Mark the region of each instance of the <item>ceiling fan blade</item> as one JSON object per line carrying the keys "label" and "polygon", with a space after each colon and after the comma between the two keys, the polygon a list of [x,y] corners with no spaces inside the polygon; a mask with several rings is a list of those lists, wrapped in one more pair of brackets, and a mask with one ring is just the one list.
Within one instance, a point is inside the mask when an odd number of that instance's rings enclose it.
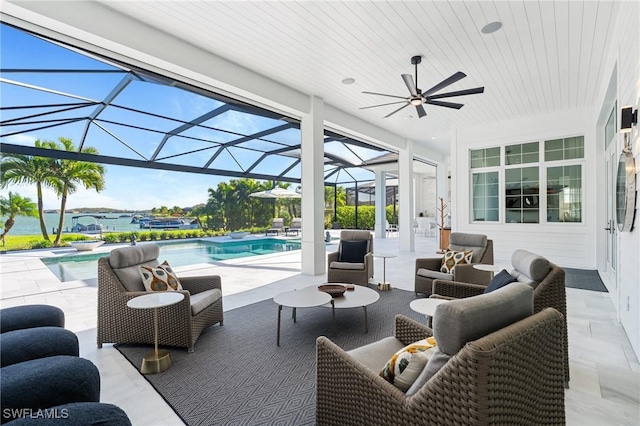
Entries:
{"label": "ceiling fan blade", "polygon": [[408,101],[404,100],[402,101],[400,101],[388,103],[375,105],[358,108],[361,109],[366,109],[373,108],[377,107],[390,105],[402,103],[406,103]]}
{"label": "ceiling fan blade", "polygon": [[461,96],[475,94],[484,93],[484,87],[478,87],[476,88],[469,89],[458,91],[432,95],[424,98],[427,100],[438,99],[449,97]]}
{"label": "ceiling fan blade", "polygon": [[424,111],[424,107],[421,105],[417,105],[416,108],[419,118],[421,118],[427,115],[425,109]]}
{"label": "ceiling fan blade", "polygon": [[445,107],[457,109],[463,108],[464,104],[445,102],[434,100],[428,99],[424,101],[428,104],[444,107]]}
{"label": "ceiling fan blade", "polygon": [[407,102],[406,104],[399,108],[395,110],[389,114],[382,118],[387,118],[405,108],[411,104]]}
{"label": "ceiling fan blade", "polygon": [[365,91],[361,92],[364,94],[369,94],[383,96],[396,98],[403,99],[407,99],[407,97],[405,96],[399,96],[386,94],[373,92]]}
{"label": "ceiling fan blade", "polygon": [[422,94],[423,96],[427,96],[452,84],[467,76],[464,73],[459,71],[443,81],[429,89]]}
{"label": "ceiling fan blade", "polygon": [[417,96],[417,91],[416,86],[411,75],[407,74],[402,74],[402,77],[412,97],[413,96]]}

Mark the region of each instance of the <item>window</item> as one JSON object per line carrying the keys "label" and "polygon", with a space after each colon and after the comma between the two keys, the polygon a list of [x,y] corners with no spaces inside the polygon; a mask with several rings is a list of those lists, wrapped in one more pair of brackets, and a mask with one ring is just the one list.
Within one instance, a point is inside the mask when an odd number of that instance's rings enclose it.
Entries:
{"label": "window", "polygon": [[505,221],[508,223],[539,223],[539,167],[528,167],[526,168],[519,168],[507,169],[505,172]]}
{"label": "window", "polygon": [[547,222],[582,222],[582,169],[581,165],[570,165],[572,166],[549,167],[547,170]]}
{"label": "window", "polygon": [[537,163],[539,160],[539,142],[534,142],[532,143],[514,145],[505,146],[505,165],[511,165],[529,163]]}
{"label": "window", "polygon": [[472,178],[472,221],[499,221],[499,186],[498,171],[493,172],[479,173],[473,173]]}
{"label": "window", "polygon": [[499,146],[494,148],[491,148],[475,150],[471,150],[471,168],[476,168],[498,166],[500,165],[500,150]]}
{"label": "window", "polygon": [[616,115],[617,107],[617,103],[616,101],[605,126],[605,150],[608,148],[611,142],[615,138],[617,130]]}
{"label": "window", "polygon": [[581,136],[575,137],[545,141],[545,161],[552,161],[583,158],[584,156],[584,138]]}
{"label": "window", "polygon": [[471,220],[510,223],[581,223],[583,219],[583,199],[582,195],[584,144],[584,136],[575,136],[528,143],[505,145],[503,157],[500,155],[502,147],[470,150],[471,185]]}

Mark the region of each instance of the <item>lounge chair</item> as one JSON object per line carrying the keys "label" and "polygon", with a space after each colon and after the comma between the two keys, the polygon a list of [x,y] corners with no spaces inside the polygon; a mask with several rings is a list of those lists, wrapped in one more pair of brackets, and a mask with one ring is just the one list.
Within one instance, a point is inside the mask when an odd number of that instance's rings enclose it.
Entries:
{"label": "lounge chair", "polygon": [[266,231],[265,235],[267,235],[267,236],[271,234],[279,235],[280,231],[284,231],[284,220],[281,218],[274,218],[272,222],[271,228]]}
{"label": "lounge chair", "polygon": [[292,218],[291,222],[291,226],[286,230],[285,234],[287,235],[295,233],[297,237],[302,230],[302,219],[300,218]]}

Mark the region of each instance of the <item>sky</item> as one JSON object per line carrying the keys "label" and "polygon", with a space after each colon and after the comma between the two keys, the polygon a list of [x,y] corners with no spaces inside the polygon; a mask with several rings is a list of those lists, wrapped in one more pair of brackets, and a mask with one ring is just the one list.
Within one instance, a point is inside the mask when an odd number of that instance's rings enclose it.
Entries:
{"label": "sky", "polygon": [[[86,56],[4,24],[0,24],[0,64],[4,71],[0,84],[1,114],[0,141],[18,145],[33,146],[36,140],[56,140],[60,137],[70,138],[77,147],[83,139],[87,120],[71,121],[62,125],[51,126],[65,121],[89,116],[127,76],[126,72],[112,64]],[[144,160],[151,158],[165,134],[223,105],[222,101],[187,90],[147,80],[133,79],[98,116],[86,134],[85,144],[97,149],[101,155]],[[300,129],[290,128],[228,147],[217,158],[212,155],[218,148],[217,143],[223,143],[283,125],[283,120],[248,114],[231,109],[202,122],[203,127],[191,127],[169,138],[158,156],[180,165],[203,166],[211,159],[210,168],[238,172],[247,170],[256,162],[251,172],[266,175],[288,170],[286,177],[300,178],[300,166],[293,157],[270,155],[262,160],[262,152],[300,144]],[[230,177],[105,165],[105,189],[99,193],[81,187],[67,198],[67,208],[97,207],[133,210],[148,210],[154,207],[190,207],[207,201],[209,190]],[[351,145],[348,149],[340,142],[325,142],[325,150],[356,164],[381,154],[377,151]],[[6,197],[9,190],[37,201],[35,185],[13,186],[0,189],[0,195]],[[355,178],[361,181],[373,180],[373,172],[359,168],[351,168],[346,178],[350,183]],[[59,209],[60,201],[53,191],[45,189],[43,198],[45,210]],[[51,73],[14,71],[52,69],[59,72]],[[60,104],[74,104],[70,110],[62,112]],[[81,73],[60,72],[71,69],[92,71]],[[39,108],[15,108],[35,105]],[[20,124],[26,120],[38,123]],[[123,126],[119,122],[140,127]],[[136,111],[144,111],[155,115],[143,114]],[[331,180],[340,177],[341,170]]]}

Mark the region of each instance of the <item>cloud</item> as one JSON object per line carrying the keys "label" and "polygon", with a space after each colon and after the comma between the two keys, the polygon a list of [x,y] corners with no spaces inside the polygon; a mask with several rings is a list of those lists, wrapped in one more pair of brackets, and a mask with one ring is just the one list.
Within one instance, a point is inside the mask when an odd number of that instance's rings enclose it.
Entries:
{"label": "cloud", "polygon": [[29,145],[33,146],[37,138],[35,136],[31,136],[26,134],[14,134],[16,135],[7,136],[4,140],[8,143],[20,145]]}

